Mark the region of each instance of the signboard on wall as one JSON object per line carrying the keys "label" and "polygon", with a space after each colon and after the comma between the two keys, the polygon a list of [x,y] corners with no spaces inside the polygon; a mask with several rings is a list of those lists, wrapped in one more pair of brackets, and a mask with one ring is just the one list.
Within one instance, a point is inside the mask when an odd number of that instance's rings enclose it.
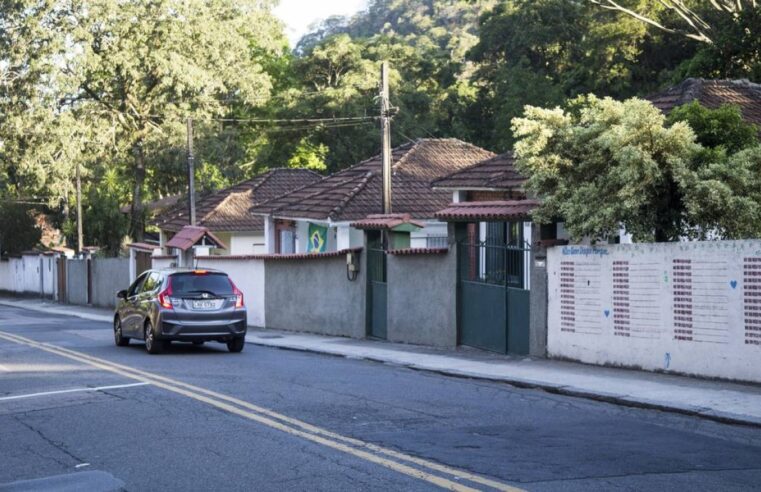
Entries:
{"label": "signboard on wall", "polygon": [[548,351],[550,355],[598,364],[617,365],[761,382],[761,240],[595,246],[561,246],[548,251]]}

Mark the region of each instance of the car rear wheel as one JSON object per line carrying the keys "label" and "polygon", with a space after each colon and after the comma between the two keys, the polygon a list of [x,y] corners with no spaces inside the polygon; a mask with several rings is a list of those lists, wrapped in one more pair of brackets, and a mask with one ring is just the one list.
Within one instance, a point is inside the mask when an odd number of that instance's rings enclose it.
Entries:
{"label": "car rear wheel", "polygon": [[158,354],[162,352],[165,347],[164,342],[156,339],[152,325],[151,321],[146,321],[145,326],[144,336],[145,340],[145,346],[148,353],[153,354]]}
{"label": "car rear wheel", "polygon": [[128,337],[124,337],[122,333],[121,321],[119,317],[116,317],[114,321],[114,337],[115,345],[122,347],[128,345],[130,340]]}
{"label": "car rear wheel", "polygon": [[245,343],[245,337],[238,337],[240,338],[235,338],[227,343],[228,350],[233,353],[238,353],[242,351],[244,347]]}

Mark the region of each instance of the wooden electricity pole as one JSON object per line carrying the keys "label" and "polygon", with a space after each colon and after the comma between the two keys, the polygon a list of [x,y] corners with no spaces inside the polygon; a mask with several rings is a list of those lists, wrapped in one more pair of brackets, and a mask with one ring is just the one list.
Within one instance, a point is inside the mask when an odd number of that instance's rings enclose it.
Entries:
{"label": "wooden electricity pole", "polygon": [[388,61],[383,61],[381,67],[380,115],[381,121],[381,136],[382,146],[381,151],[382,161],[383,201],[383,213],[388,214],[392,213],[392,179],[391,175],[392,171],[391,166],[391,134],[390,130],[391,120],[391,108],[389,98]]}
{"label": "wooden electricity pole", "polygon": [[77,243],[78,253],[83,251],[83,233],[82,210],[81,183],[81,179],[80,164],[77,159],[76,168],[76,185],[77,219]]}
{"label": "wooden electricity pole", "polygon": [[193,120],[189,116],[187,119],[187,159],[188,173],[189,215],[190,225],[196,226],[195,192],[194,175],[193,133]]}

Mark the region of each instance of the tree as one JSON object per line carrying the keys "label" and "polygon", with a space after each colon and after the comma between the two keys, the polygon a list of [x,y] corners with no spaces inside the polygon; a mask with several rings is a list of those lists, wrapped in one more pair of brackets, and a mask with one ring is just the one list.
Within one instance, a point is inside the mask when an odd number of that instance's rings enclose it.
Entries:
{"label": "tree", "polygon": [[669,113],[667,120],[671,124],[681,121],[686,122],[696,134],[697,142],[704,147],[711,149],[723,148],[727,153],[734,153],[745,148],[758,145],[759,130],[757,126],[746,122],[743,118],[740,108],[732,105],[724,105],[715,109],[710,109],[703,106],[697,101],[692,102],[675,108]]}
{"label": "tree", "polygon": [[662,241],[677,240],[690,226],[686,222],[683,190],[677,180],[700,149],[693,132],[685,122],[679,122],[667,127],[664,115],[649,102],[637,99],[618,102],[610,98],[600,99],[594,96],[583,96],[572,101],[568,110],[527,107],[524,116],[513,120],[513,130],[519,139],[515,146],[518,170],[528,177],[527,187],[544,201],[533,217],[542,223],[562,218],[573,237],[577,239],[584,237],[602,238],[615,236],[622,225],[639,241]]}
{"label": "tree", "polygon": [[41,231],[37,226],[33,214],[33,210],[27,205],[8,200],[0,200],[0,255],[19,254],[24,251],[29,250],[38,245],[41,238]]}
{"label": "tree", "polygon": [[[683,25],[681,27],[669,26],[662,22],[657,16],[638,12],[633,8],[629,8],[622,2],[614,0],[589,0],[602,8],[624,13],[636,19],[666,32],[679,34],[695,41],[710,44],[714,43],[714,33],[716,29],[711,21],[718,22],[716,13],[720,18],[735,20],[747,11],[757,10],[759,3],[755,0],[710,0],[701,4],[695,1],[673,0],[661,0],[660,2],[664,9]],[[701,12],[706,10],[715,15],[709,16]]]}
{"label": "tree", "polygon": [[70,92],[68,102],[81,120],[103,129],[112,138],[111,161],[131,162],[132,186],[131,233],[138,241],[142,236],[143,199],[145,178],[154,159],[170,148],[183,146],[186,118],[208,119],[221,117],[229,110],[231,97],[254,107],[267,101],[272,83],[262,64],[262,53],[276,50],[280,45],[278,25],[259,3],[240,0],[160,0],[152,2],[120,2],[113,0],[99,0],[85,3],[73,2],[67,14],[71,27],[69,33],[78,53],[66,60],[65,71]]}

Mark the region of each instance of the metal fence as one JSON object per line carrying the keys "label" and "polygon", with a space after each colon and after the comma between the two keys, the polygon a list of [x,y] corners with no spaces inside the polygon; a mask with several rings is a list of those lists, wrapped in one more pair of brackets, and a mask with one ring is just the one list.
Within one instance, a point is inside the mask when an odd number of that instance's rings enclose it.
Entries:
{"label": "metal fence", "polygon": [[448,235],[442,235],[440,236],[426,236],[426,248],[448,248]]}
{"label": "metal fence", "polygon": [[527,245],[519,246],[464,241],[459,244],[459,253],[458,275],[460,280],[464,281],[521,288],[525,288],[525,272],[530,249]]}

